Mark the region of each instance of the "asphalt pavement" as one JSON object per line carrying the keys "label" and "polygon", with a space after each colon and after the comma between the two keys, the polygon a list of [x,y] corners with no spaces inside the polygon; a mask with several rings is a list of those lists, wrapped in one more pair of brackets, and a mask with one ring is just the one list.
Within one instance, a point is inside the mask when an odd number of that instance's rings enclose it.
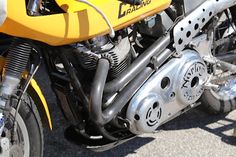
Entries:
{"label": "asphalt pavement", "polygon": [[57,105],[55,97],[49,87],[50,85],[50,81],[42,68],[36,77],[39,83],[42,88],[43,92],[46,96],[50,109],[53,121],[53,131],[45,130],[45,146],[44,157],[236,157],[236,138],[232,136],[233,132],[233,127],[236,126],[236,110],[228,114],[214,115],[206,114],[202,109],[198,108],[192,110],[171,121],[163,126],[163,130],[161,132],[154,134],[146,134],[133,139],[117,147],[105,152],[99,153],[95,153],[73,144],[67,141],[64,137],[64,131],[67,127],[67,123],[63,117],[58,105]]}

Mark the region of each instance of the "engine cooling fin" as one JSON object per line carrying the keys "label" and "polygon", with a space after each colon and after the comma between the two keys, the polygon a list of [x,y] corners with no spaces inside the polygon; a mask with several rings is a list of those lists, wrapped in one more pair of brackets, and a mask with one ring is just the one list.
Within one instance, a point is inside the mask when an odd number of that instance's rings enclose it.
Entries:
{"label": "engine cooling fin", "polygon": [[[81,44],[79,44],[76,48],[76,54],[78,58],[79,62],[79,63],[84,69],[89,70],[95,70],[97,66],[97,63],[100,58],[106,58],[110,63],[110,65],[109,78],[113,78],[117,77],[120,73],[124,71],[131,62],[131,54],[130,56],[131,46],[128,37],[124,38],[119,41],[119,43],[115,44],[106,40],[107,39],[102,37],[103,41],[101,41],[101,36],[97,42],[96,39],[93,40],[97,45],[95,50],[91,50],[91,48],[88,48]],[[93,45],[94,47],[94,42]]]}

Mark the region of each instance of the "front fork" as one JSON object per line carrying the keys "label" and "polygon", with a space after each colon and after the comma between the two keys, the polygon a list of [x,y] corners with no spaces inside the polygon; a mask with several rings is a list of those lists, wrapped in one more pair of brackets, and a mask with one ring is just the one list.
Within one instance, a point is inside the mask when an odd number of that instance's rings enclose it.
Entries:
{"label": "front fork", "polygon": [[[5,117],[4,112],[7,111],[6,108],[10,98],[14,93],[18,86],[20,82],[22,74],[26,68],[32,48],[30,43],[20,39],[16,39],[11,46],[8,52],[5,74],[3,74],[3,79],[0,90],[0,135],[2,135],[4,129],[5,123]],[[29,0],[27,7],[27,10],[29,15],[34,16],[38,15],[42,1],[43,0]],[[32,76],[27,77],[30,78],[25,82],[29,82],[24,86],[24,90],[20,95],[19,100],[16,107],[16,114],[18,111],[21,100],[21,97],[24,93],[28,86],[30,81],[37,70],[38,66],[36,66]]]}
{"label": "front fork", "polygon": [[29,58],[32,48],[30,42],[20,39],[15,39],[12,43],[8,51],[7,59],[6,62],[5,71],[3,75],[2,80],[0,91],[0,135],[2,135],[4,129],[6,117],[5,118],[5,113],[9,112],[9,109],[7,109],[7,103],[9,102],[10,98],[16,91],[17,87],[19,84],[22,77],[22,73],[25,71]]}
{"label": "front fork", "polygon": [[15,78],[11,76],[7,75],[4,78],[4,82],[3,80],[2,85],[0,91],[0,136],[2,133],[4,128],[5,122],[4,111],[6,111],[6,106],[8,105],[6,105],[9,99],[9,98],[13,93],[20,81],[18,78]]}

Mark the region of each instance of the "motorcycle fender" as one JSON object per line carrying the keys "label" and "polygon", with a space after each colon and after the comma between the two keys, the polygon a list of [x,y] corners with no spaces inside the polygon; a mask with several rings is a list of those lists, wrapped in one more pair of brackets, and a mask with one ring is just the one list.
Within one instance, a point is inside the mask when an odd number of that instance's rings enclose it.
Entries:
{"label": "motorcycle fender", "polygon": [[29,86],[27,90],[29,95],[30,95],[33,100],[34,101],[36,106],[38,110],[44,126],[48,126],[49,129],[52,130],[52,125],[51,116],[49,110],[48,105],[44,96],[40,88],[37,83],[34,79],[32,79]]}

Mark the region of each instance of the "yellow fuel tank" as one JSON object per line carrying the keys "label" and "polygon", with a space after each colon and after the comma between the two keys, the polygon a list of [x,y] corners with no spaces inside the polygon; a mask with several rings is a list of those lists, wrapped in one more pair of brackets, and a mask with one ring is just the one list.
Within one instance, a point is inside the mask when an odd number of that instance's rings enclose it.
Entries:
{"label": "yellow fuel tank", "polygon": [[[66,12],[52,15],[36,16],[28,16],[26,11],[26,7],[25,0],[7,0],[7,16],[6,20],[0,28],[0,32],[19,37],[27,38],[40,41],[54,46],[64,45],[80,41],[86,40],[99,35],[103,35],[108,33],[109,29],[106,23],[101,16],[91,7],[75,0],[55,0],[60,7]],[[107,17],[114,29],[117,30],[128,26],[148,16],[152,15],[161,11],[167,8],[170,4],[172,0],[143,0],[141,5],[137,6],[133,6],[122,2],[117,0],[87,0],[97,6]]]}

